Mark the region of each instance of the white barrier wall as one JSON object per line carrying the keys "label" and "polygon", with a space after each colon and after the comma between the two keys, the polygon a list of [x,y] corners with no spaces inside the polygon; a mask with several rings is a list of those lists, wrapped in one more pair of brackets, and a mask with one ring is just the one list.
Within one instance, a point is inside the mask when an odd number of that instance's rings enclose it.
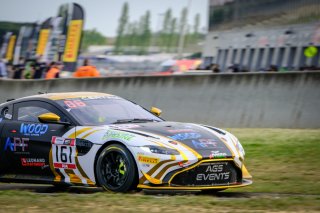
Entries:
{"label": "white barrier wall", "polygon": [[201,123],[222,127],[245,127],[288,128],[320,128],[320,72],[293,72],[289,73],[259,73],[225,74],[189,75],[179,76],[151,76],[74,79],[36,80],[0,80],[0,101],[3,102],[10,98],[17,98],[42,92],[61,92],[84,91],[93,91],[111,93],[131,100],[147,108],[154,106],[163,109],[163,118],[170,120]]}

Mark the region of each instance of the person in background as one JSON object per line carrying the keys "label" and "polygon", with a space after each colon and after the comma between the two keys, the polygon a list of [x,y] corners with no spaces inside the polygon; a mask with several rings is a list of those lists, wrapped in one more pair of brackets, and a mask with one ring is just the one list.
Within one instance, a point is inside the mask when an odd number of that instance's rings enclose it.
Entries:
{"label": "person in background", "polygon": [[267,70],[270,72],[277,72],[278,71],[278,67],[275,65],[270,65],[270,68]]}
{"label": "person in background", "polygon": [[85,59],[83,65],[84,66],[79,67],[75,72],[73,75],[75,77],[99,77],[100,75],[99,71],[97,70],[95,66],[90,65],[90,63],[89,59]]}
{"label": "person in background", "polygon": [[24,57],[20,57],[19,59],[19,63],[13,66],[13,77],[11,78],[16,79],[21,79],[25,69],[25,61]]}
{"label": "person in background", "polygon": [[8,74],[7,72],[5,60],[0,58],[0,78],[7,78]]}
{"label": "person in background", "polygon": [[219,73],[220,71],[219,64],[212,64],[212,68],[211,68],[213,73]]}
{"label": "person in background", "polygon": [[33,79],[38,79],[42,78],[45,73],[45,72],[47,69],[47,65],[46,63],[41,61],[42,57],[41,55],[39,56],[38,56],[36,61],[32,66],[34,72],[33,75]]}
{"label": "person in background", "polygon": [[54,62],[50,63],[53,65],[51,67],[46,74],[45,79],[50,79],[59,78],[60,76],[60,71],[62,70],[63,66],[64,65],[60,62]]}

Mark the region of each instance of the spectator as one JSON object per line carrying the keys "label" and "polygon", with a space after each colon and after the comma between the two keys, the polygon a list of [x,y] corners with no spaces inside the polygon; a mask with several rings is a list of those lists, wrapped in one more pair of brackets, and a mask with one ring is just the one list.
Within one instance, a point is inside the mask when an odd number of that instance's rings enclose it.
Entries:
{"label": "spectator", "polygon": [[75,77],[99,77],[100,75],[99,71],[97,70],[95,66],[91,66],[90,63],[89,59],[85,59],[83,65],[84,66],[79,67],[73,75]]}
{"label": "spectator", "polygon": [[13,66],[13,79],[21,79],[25,69],[25,60],[22,56],[21,58],[20,56],[19,63]]}
{"label": "spectator", "polygon": [[6,64],[4,59],[0,59],[0,78],[7,78],[8,74],[7,73]]}
{"label": "spectator", "polygon": [[278,71],[278,67],[275,65],[270,65],[270,68],[267,70],[270,72],[277,72]]}
{"label": "spectator", "polygon": [[211,69],[213,73],[219,73],[220,71],[219,65],[217,64],[212,64],[212,68]]}
{"label": "spectator", "polygon": [[46,77],[44,78],[49,79],[59,78],[60,76],[60,71],[62,70],[63,66],[64,65],[60,62],[55,62],[57,63],[52,62],[51,64],[53,65],[51,67],[46,74]]}
{"label": "spectator", "polygon": [[41,54],[39,57],[38,55],[36,62],[32,65],[33,71],[34,72],[33,77],[34,79],[38,79],[42,78],[45,73],[45,72],[47,69],[47,64],[41,61],[42,57]]}
{"label": "spectator", "polygon": [[238,64],[234,64],[228,68],[233,72],[239,72],[239,68]]}

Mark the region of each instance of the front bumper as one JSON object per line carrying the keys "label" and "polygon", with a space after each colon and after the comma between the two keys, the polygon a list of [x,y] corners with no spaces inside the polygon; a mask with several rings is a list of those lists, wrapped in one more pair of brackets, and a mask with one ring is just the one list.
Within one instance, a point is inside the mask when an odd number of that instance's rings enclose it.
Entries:
{"label": "front bumper", "polygon": [[[212,189],[221,190],[231,188],[243,187],[252,184],[252,177],[243,164],[241,169],[235,165],[232,159],[222,159],[220,160],[203,160],[189,167],[182,169],[173,171],[169,173],[164,177],[163,181],[157,183],[151,180],[149,184],[141,183],[138,186],[138,188],[145,189],[174,190],[205,190]],[[149,179],[150,177],[145,178]]]}
{"label": "front bumper", "polygon": [[223,186],[196,186],[192,187],[188,186],[176,186],[162,185],[160,186],[156,185],[150,186],[152,185],[147,185],[139,184],[137,187],[141,189],[145,189],[166,190],[208,190],[213,189],[222,190],[230,188],[237,188],[247,186],[252,184],[254,182],[251,180],[247,179],[243,179],[242,183],[233,185]]}

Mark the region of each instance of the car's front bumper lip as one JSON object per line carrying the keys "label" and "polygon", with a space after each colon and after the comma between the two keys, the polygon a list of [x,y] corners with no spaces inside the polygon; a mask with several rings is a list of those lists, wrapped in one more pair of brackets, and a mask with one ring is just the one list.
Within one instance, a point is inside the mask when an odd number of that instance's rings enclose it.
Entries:
{"label": "car's front bumper lip", "polygon": [[254,182],[250,179],[244,179],[243,178],[242,183],[238,184],[228,185],[208,186],[179,186],[161,185],[149,185],[139,184],[137,187],[141,189],[145,189],[166,190],[199,190],[222,189],[235,188],[247,186],[252,184]]}

